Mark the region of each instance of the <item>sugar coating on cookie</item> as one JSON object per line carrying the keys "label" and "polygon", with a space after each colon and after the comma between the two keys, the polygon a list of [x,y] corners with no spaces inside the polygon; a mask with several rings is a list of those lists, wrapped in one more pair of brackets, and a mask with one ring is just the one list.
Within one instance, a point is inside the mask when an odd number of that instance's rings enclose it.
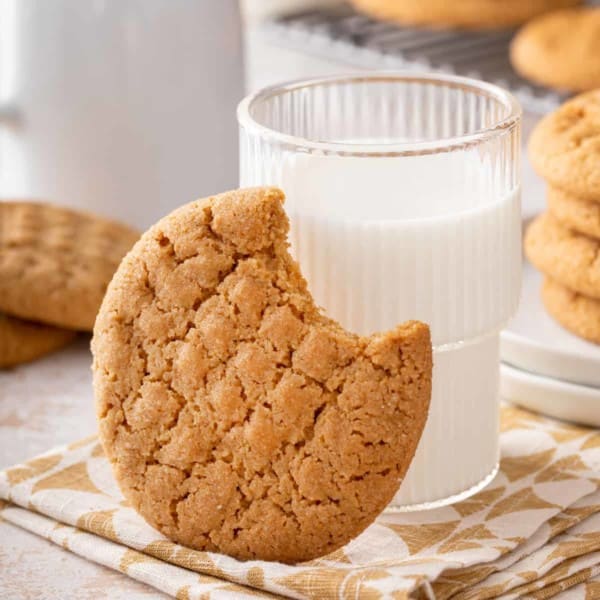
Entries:
{"label": "sugar coating on cookie", "polygon": [[514,38],[511,47],[511,61],[516,70],[527,79],[546,86],[578,92],[600,88],[600,8],[581,7],[552,12],[538,17],[525,25]]}
{"label": "sugar coating on cookie", "polygon": [[581,0],[453,0],[351,0],[356,8],[376,18],[396,21],[403,24],[474,28],[495,28],[508,27],[520,24],[535,16],[549,11],[581,4]]}
{"label": "sugar coating on cookie", "polygon": [[41,324],[25,321],[0,313],[0,368],[7,368],[32,361],[65,346],[75,338],[75,332]]}
{"label": "sugar coating on cookie", "polygon": [[256,188],[230,192],[183,206],[148,230],[124,260],[109,287],[97,320],[93,337],[94,384],[101,441],[125,496],[147,521],[175,541],[197,549],[223,552],[238,558],[297,562],[321,556],[339,547],[363,531],[391,501],[410,464],[426,420],[431,390],[432,353],[428,326],[410,321],[389,332],[363,338],[349,333],[319,312],[287,247],[288,223],[280,190]]}
{"label": "sugar coating on cookie", "polygon": [[592,342],[600,344],[600,300],[589,298],[565,287],[550,278],[546,277],[542,289],[542,301],[549,314],[566,329],[578,336]]}
{"label": "sugar coating on cookie", "polygon": [[580,95],[562,105],[559,109],[543,118],[532,132],[529,143],[529,155],[532,163],[537,172],[554,186],[564,190],[577,197],[600,202],[600,120],[600,89]]}
{"label": "sugar coating on cookie", "polygon": [[550,187],[547,194],[548,208],[549,212],[563,225],[579,233],[600,239],[600,202],[590,201],[573,196],[557,188]]}
{"label": "sugar coating on cookie", "polygon": [[600,299],[600,240],[595,239],[575,232],[563,226],[550,213],[544,213],[536,218],[528,227],[525,237],[525,253],[532,264],[543,273],[564,286],[592,298]]}
{"label": "sugar coating on cookie", "polygon": [[106,288],[121,259],[139,237],[139,233],[124,225],[101,217],[45,203],[18,201],[0,202],[0,311],[23,319],[41,322],[63,328],[91,331]]}

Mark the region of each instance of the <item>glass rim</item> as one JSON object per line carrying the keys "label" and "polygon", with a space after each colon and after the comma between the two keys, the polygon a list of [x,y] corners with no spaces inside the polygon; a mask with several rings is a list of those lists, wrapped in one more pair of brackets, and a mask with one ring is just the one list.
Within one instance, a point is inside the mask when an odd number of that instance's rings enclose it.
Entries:
{"label": "glass rim", "polygon": [[[268,139],[295,150],[311,150],[350,156],[374,155],[379,156],[402,156],[441,153],[476,145],[510,131],[520,121],[522,114],[521,106],[513,94],[494,84],[467,77],[434,73],[417,73],[402,71],[379,71],[375,72],[340,74],[311,78],[296,79],[266,87],[245,97],[237,106],[237,123],[247,131]],[[302,88],[312,88],[327,84],[380,82],[403,81],[409,83],[437,83],[452,88],[482,92],[504,105],[508,110],[508,115],[487,128],[479,129],[469,133],[430,140],[386,143],[364,143],[325,141],[319,141],[284,133],[258,122],[251,114],[252,106],[261,101],[268,100]]]}

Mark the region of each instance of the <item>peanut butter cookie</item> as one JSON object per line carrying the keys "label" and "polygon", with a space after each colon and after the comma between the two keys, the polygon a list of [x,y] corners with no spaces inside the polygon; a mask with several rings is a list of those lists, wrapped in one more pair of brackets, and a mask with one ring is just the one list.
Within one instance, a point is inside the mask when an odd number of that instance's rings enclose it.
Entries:
{"label": "peanut butter cookie", "polygon": [[125,496],[147,521],[170,538],[192,548],[223,552],[238,558],[297,562],[321,556],[339,547],[363,531],[391,501],[410,464],[426,420],[431,390],[432,358],[428,326],[408,321],[389,332],[365,337],[350,334],[319,312],[287,247],[288,223],[280,190],[257,188],[230,192],[183,206],[148,230],[123,261],[109,287],[96,322],[93,341],[95,391],[102,444]]}
{"label": "peanut butter cookie", "polygon": [[511,61],[516,71],[531,81],[547,86],[577,92],[595,89],[600,86],[600,8],[581,7],[552,12],[538,17],[523,27],[515,37],[511,46]]}
{"label": "peanut butter cookie", "polygon": [[577,197],[600,202],[600,89],[580,95],[562,105],[559,109],[543,118],[533,131],[529,143],[529,154],[533,165],[537,172],[554,186],[564,190]]}
{"label": "peanut butter cookie", "polygon": [[522,23],[544,12],[581,4],[581,0],[453,0],[351,0],[357,9],[376,18],[395,21],[402,24],[440,27],[459,27],[471,29],[511,27]]}
{"label": "peanut butter cookie", "polygon": [[579,233],[600,239],[600,202],[596,202],[575,197],[568,194],[557,188],[550,187],[547,196],[549,212],[559,221],[565,226]]}
{"label": "peanut butter cookie", "polygon": [[66,346],[77,334],[73,331],[65,330],[53,327],[21,320],[0,313],[0,368],[6,368],[34,360],[42,356]]}
{"label": "peanut butter cookie", "polygon": [[528,228],[525,238],[525,252],[532,264],[543,273],[562,285],[572,290],[591,298],[600,299],[600,240],[584,236],[562,226],[552,215],[545,213],[536,218]]}
{"label": "peanut butter cookie", "polygon": [[12,202],[0,202],[0,311],[25,319],[54,325],[62,328],[91,331],[106,288],[121,259],[140,235],[127,226],[103,218],[43,203]]}
{"label": "peanut butter cookie", "polygon": [[550,278],[545,278],[542,290],[542,300],[549,314],[566,329],[578,336],[595,343],[600,344],[600,301],[586,297],[563,286]]}

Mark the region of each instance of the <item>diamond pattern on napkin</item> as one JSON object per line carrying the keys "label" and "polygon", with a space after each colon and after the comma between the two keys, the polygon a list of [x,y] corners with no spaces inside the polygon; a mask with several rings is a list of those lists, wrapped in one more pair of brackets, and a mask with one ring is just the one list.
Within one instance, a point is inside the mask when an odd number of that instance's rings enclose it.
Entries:
{"label": "diamond pattern on napkin", "polygon": [[124,501],[95,437],[63,447],[0,473],[0,517],[44,537],[76,553],[117,570],[179,598],[228,598],[277,597],[329,599],[425,598],[483,600],[489,598],[548,598],[571,593],[586,600],[596,597],[600,572],[600,432],[542,418],[517,408],[505,407],[502,413],[502,460],[499,474],[485,490],[453,506],[415,513],[387,513],[350,544],[326,557],[294,566],[257,561],[242,562],[223,555],[196,551],[174,544],[152,528]]}

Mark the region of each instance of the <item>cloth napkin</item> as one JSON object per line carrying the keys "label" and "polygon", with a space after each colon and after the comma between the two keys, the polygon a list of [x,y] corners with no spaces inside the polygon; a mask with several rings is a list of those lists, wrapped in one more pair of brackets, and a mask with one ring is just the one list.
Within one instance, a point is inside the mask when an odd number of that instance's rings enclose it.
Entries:
{"label": "cloth napkin", "polygon": [[180,599],[279,597],[327,599],[358,599],[453,598],[480,600],[491,598],[600,598],[600,432],[553,421],[513,407],[502,408],[501,463],[497,477],[485,490],[453,506],[415,513],[384,512],[373,526],[345,547],[325,557],[295,566],[259,561],[242,562],[220,554],[195,551],[171,542],[144,522],[123,499],[96,438],[87,439],[54,450],[0,473],[0,517],[89,559],[118,570]]}

